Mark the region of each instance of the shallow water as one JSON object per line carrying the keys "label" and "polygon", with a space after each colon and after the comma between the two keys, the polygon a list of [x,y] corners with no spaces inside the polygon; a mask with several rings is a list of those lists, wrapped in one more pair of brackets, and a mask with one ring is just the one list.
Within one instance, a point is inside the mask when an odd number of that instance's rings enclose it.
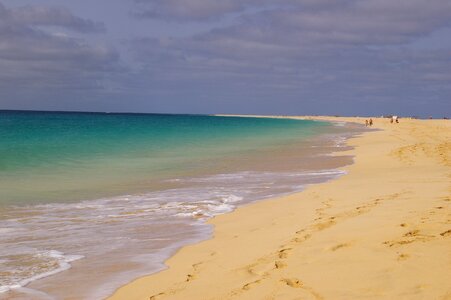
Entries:
{"label": "shallow water", "polygon": [[0,157],[0,291],[0,298],[23,299],[61,299],[67,297],[94,299],[105,297],[121,285],[135,278],[164,268],[163,262],[181,246],[208,238],[212,229],[203,222],[212,216],[233,210],[236,206],[275,196],[302,190],[306,185],[326,181],[344,173],[336,168],[351,163],[351,158],[330,156],[330,152],[343,149],[346,138],[361,131],[360,127],[340,126],[322,122],[269,119],[233,118],[198,116],[124,115],[22,113],[3,113],[0,125],[9,124],[1,130]]}

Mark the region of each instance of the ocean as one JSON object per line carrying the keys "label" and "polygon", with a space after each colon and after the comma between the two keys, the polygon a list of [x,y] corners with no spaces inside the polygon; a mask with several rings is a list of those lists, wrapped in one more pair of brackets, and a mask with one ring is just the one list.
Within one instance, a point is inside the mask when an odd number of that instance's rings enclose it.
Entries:
{"label": "ocean", "polygon": [[205,221],[210,218],[255,201],[300,191],[308,185],[333,179],[345,173],[339,168],[353,162],[351,157],[330,154],[348,149],[345,144],[346,139],[363,131],[360,126],[350,124],[275,118],[255,118],[188,115],[80,113],[0,111],[0,299],[61,299],[69,296],[78,299],[100,299],[107,296],[120,286],[138,277],[165,269],[164,261],[182,246],[209,238],[213,230]]}

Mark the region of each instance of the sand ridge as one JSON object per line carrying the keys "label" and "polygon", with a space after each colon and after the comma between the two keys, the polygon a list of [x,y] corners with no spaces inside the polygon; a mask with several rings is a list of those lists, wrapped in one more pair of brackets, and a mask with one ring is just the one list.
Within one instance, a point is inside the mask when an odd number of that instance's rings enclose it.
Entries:
{"label": "sand ridge", "polygon": [[[355,148],[341,155],[355,155],[355,164],[345,168],[348,174],[328,183],[314,185],[301,193],[244,206],[229,214],[218,216],[209,221],[215,228],[214,237],[207,241],[183,248],[166,262],[170,268],[157,274],[141,278],[119,289],[110,299],[363,299],[451,299],[451,184],[451,123],[446,120],[419,120],[401,119],[399,124],[390,124],[387,119],[373,118],[376,127],[383,130],[369,132],[348,141]],[[303,117],[310,118],[364,123],[363,118]]]}

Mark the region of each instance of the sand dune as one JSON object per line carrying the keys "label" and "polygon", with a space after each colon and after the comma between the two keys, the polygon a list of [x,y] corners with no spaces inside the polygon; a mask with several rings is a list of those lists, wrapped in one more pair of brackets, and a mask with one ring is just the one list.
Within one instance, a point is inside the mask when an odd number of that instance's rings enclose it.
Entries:
{"label": "sand dune", "polygon": [[[167,262],[169,269],[154,275],[141,278],[119,289],[111,299],[411,299],[451,299],[451,122],[444,120],[415,120],[401,119],[399,124],[391,124],[385,119],[374,119],[376,127],[383,130],[366,133],[349,141],[355,148],[347,153],[355,156],[355,164],[345,168],[349,173],[334,181],[312,186],[301,193],[248,205],[228,214],[209,220],[215,227],[214,237],[210,240],[183,248]],[[359,118],[331,118],[342,121],[364,122]]]}

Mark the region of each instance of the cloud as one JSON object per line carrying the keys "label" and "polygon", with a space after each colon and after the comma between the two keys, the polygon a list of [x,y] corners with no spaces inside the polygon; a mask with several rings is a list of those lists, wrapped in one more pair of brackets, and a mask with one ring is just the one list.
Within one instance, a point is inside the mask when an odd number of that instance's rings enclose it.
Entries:
{"label": "cloud", "polygon": [[451,24],[451,2],[438,0],[432,2],[415,0],[409,1],[366,0],[368,1],[358,1],[336,9],[324,9],[316,11],[275,11],[270,17],[280,28],[288,28],[305,36],[314,41],[325,42],[353,44],[357,43],[369,45],[378,45],[401,44],[419,36],[428,34],[438,28]]}
{"label": "cloud", "polygon": [[59,26],[68,29],[84,33],[101,32],[105,32],[105,27],[103,23],[93,21],[75,16],[65,8],[59,7],[33,6],[29,5],[12,10],[6,12],[6,16],[12,22],[18,24],[41,26]]}
{"label": "cloud", "polygon": [[133,0],[139,6],[135,11],[135,15],[141,17],[153,18],[181,22],[191,21],[202,22],[214,21],[222,18],[232,13],[239,14],[251,11],[258,11],[270,9],[278,9],[282,8],[291,9],[303,9],[314,10],[326,7],[332,8],[344,5],[353,0],[286,0],[282,1],[278,0]]}
{"label": "cloud", "polygon": [[[451,2],[438,0],[432,5],[427,1],[412,0],[408,3],[392,2],[381,0],[368,0],[364,1],[344,1],[342,6],[330,6],[327,1],[318,2],[316,6],[306,1],[287,1],[291,5],[290,9],[279,7],[245,14],[236,19],[235,25],[214,29],[191,37],[152,39],[137,39],[131,43],[135,52],[143,58],[152,59],[161,55],[175,59],[184,59],[202,56],[205,60],[212,59],[221,59],[240,60],[247,63],[265,63],[270,58],[276,57],[280,60],[300,60],[304,58],[335,57],[342,55],[344,51],[361,52],[371,56],[374,51],[382,51],[382,48],[405,45],[451,24]],[[196,1],[184,1],[191,4]],[[244,1],[249,4],[256,1]]]}
{"label": "cloud", "polygon": [[[124,110],[129,110],[129,106],[166,112],[333,113],[356,111],[384,112],[387,107],[400,110],[408,107],[413,113],[434,107],[440,112],[451,110],[448,100],[451,96],[451,44],[449,37],[451,30],[451,2],[447,0],[412,0],[406,1],[374,0],[133,0],[111,7],[122,11],[114,11],[114,18],[103,18],[107,22],[116,22],[113,27],[119,32],[107,32],[104,24],[74,14],[62,7],[37,5],[10,8],[0,4],[0,96],[27,92],[29,100],[40,96],[43,100],[51,92],[57,95],[50,97],[54,103],[61,93],[96,99],[102,94],[104,107],[109,107],[111,99]],[[109,0],[94,4],[76,4],[102,7]],[[127,36],[128,40],[118,40],[119,36]],[[118,30],[117,24],[128,24]]]}
{"label": "cloud", "polygon": [[[196,20],[213,23],[231,12],[239,12],[232,25],[216,28],[213,24],[210,31],[188,37],[178,38],[136,38],[129,45],[137,61],[143,62],[143,74],[154,91],[163,86],[174,94],[185,95],[207,95],[212,99],[226,95],[233,99],[258,99],[262,104],[260,108],[271,105],[271,99],[289,99],[292,106],[301,101],[306,105],[315,99],[323,103],[341,102],[358,105],[361,109],[378,103],[381,107],[396,100],[404,105],[434,101],[444,106],[443,98],[451,96],[451,79],[447,70],[451,69],[450,50],[431,50],[417,49],[410,44],[451,25],[451,2],[443,0],[427,1],[423,0],[401,1],[375,0],[353,1],[224,1],[231,6],[199,8],[202,1],[174,1],[164,2],[144,1],[152,5],[153,17],[187,23]],[[177,5],[181,5],[185,8],[177,12]]]}
{"label": "cloud", "polygon": [[12,91],[19,92],[24,88],[29,90],[38,89],[44,91],[50,88],[55,89],[83,89],[102,88],[102,78],[108,73],[118,68],[119,53],[113,48],[99,43],[90,43],[81,37],[72,37],[67,33],[46,28],[41,28],[46,26],[58,27],[83,34],[90,33],[105,32],[104,24],[75,16],[66,9],[43,6],[27,6],[16,8],[7,8],[0,1],[0,86],[5,95]]}
{"label": "cloud", "polygon": [[138,0],[135,2],[143,4],[141,11],[136,12],[136,15],[141,17],[160,18],[171,20],[185,20],[197,21],[210,20],[216,17],[220,17],[226,14],[241,11],[244,9],[246,1],[234,1],[212,0],[193,0],[189,1],[183,0]]}
{"label": "cloud", "polygon": [[140,6],[139,16],[180,22],[199,21],[210,22],[224,17],[231,13],[239,13],[234,26],[221,30],[213,31],[212,35],[224,35],[228,33],[235,38],[260,41],[265,40],[269,43],[314,43],[382,45],[407,43],[412,39],[422,35],[426,35],[438,28],[451,25],[451,2],[447,0],[436,0],[430,1],[422,0],[400,1],[378,0],[341,0],[336,1],[326,0],[287,0],[283,1],[265,0],[225,0],[221,1],[201,0],[135,0]]}

